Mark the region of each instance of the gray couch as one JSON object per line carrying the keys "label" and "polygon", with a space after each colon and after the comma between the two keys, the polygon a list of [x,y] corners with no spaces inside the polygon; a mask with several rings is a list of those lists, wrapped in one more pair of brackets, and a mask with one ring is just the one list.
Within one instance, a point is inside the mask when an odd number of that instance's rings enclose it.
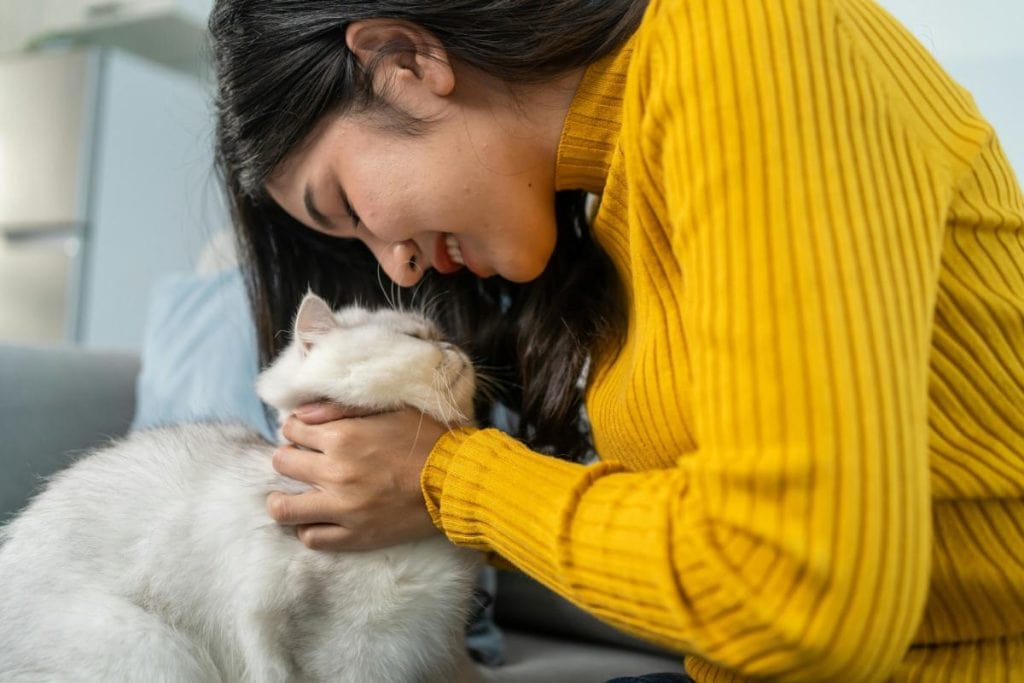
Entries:
{"label": "gray couch", "polygon": [[[125,433],[131,421],[139,362],[135,355],[64,348],[31,348],[0,345],[0,467],[0,519],[6,519],[22,507],[47,475],[67,464],[75,455]],[[496,683],[599,683],[613,677],[664,671],[681,671],[680,658],[626,636],[592,618],[521,574],[500,572],[496,604],[496,620],[504,632],[507,645],[506,664],[482,671],[486,680]]]}

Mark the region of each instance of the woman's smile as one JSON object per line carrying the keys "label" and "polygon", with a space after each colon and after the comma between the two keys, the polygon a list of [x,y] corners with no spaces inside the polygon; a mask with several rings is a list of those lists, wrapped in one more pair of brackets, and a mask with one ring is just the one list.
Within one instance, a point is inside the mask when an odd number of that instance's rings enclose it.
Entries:
{"label": "woman's smile", "polygon": [[449,234],[442,234],[437,240],[435,246],[432,265],[439,273],[444,274],[452,273],[458,270],[465,265],[457,241],[453,235]]}
{"label": "woman's smile", "polygon": [[451,234],[446,234],[445,239],[445,244],[447,253],[451,260],[460,265],[465,265],[465,261],[457,238]]}

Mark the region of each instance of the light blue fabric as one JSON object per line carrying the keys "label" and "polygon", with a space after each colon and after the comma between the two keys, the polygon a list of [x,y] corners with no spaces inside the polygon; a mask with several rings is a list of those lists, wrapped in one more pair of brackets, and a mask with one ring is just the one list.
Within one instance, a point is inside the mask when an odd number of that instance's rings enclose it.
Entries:
{"label": "light blue fabric", "polygon": [[142,351],[142,366],[137,385],[136,409],[132,429],[142,429],[185,422],[220,420],[241,422],[260,432],[268,440],[276,442],[276,421],[253,391],[258,365],[254,326],[241,273],[235,268],[210,275],[186,274],[171,276],[160,281],[151,295]]}

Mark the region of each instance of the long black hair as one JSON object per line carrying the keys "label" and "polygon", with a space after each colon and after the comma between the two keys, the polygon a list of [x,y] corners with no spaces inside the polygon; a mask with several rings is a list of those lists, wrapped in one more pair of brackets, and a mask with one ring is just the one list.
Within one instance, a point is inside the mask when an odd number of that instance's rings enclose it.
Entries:
{"label": "long black hair", "polygon": [[409,20],[428,30],[443,44],[450,57],[511,85],[543,82],[601,58],[623,43],[638,25],[646,3],[639,0],[379,0],[217,0],[209,20],[218,84],[217,162],[232,210],[240,258],[247,280],[262,361],[272,358],[287,342],[285,335],[301,296],[310,288],[337,306],[355,302],[365,304],[432,302],[435,316],[449,337],[466,348],[495,381],[496,392],[480,394],[478,415],[488,415],[495,401],[505,405],[516,415],[514,433],[534,448],[577,460],[589,451],[589,432],[582,426],[580,375],[590,356],[614,351],[626,327],[621,285],[610,261],[591,236],[585,214],[585,193],[570,191],[556,193],[557,244],[545,272],[531,283],[514,284],[495,277],[483,281],[464,271],[443,277],[429,270],[414,290],[401,291],[381,285],[381,271],[370,251],[359,242],[328,237],[299,224],[271,200],[262,186],[278,165],[307,138],[323,118],[384,106],[372,87],[372,77],[346,46],[345,31],[352,22],[373,17]]}

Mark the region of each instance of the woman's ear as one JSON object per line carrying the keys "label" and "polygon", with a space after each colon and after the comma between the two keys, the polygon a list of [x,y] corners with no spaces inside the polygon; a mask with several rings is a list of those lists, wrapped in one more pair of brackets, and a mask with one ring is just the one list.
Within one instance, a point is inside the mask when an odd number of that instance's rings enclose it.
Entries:
{"label": "woman's ear", "polygon": [[374,91],[380,93],[386,93],[399,104],[411,96],[410,105],[425,96],[444,97],[452,93],[455,86],[455,75],[443,45],[427,30],[413,23],[399,20],[378,18],[353,22],[346,28],[346,43],[364,68],[373,69]]}

